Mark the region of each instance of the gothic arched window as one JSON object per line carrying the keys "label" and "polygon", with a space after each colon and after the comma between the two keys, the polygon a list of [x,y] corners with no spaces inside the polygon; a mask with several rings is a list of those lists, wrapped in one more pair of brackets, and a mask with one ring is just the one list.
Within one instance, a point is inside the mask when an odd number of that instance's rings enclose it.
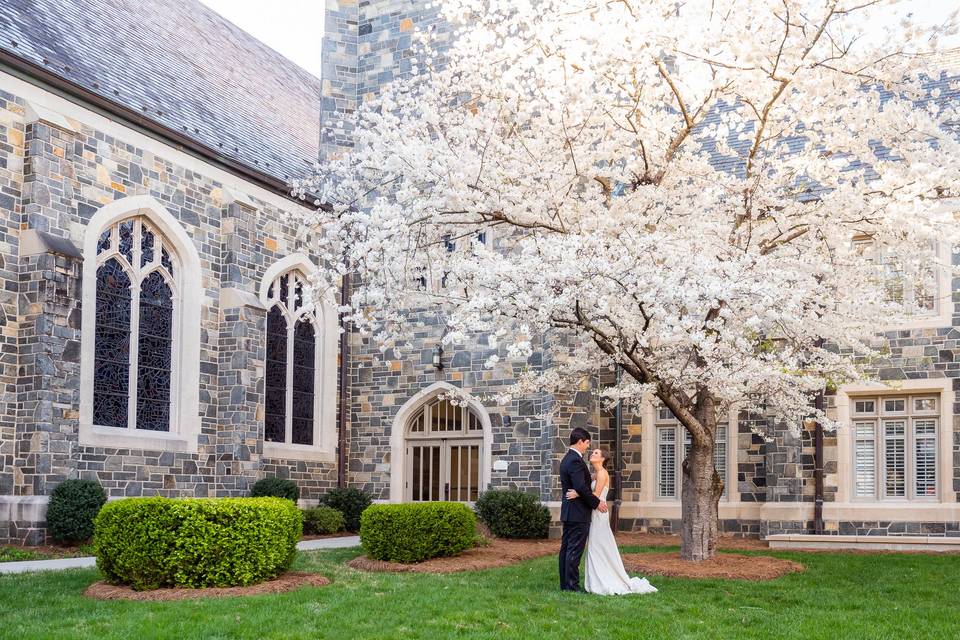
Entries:
{"label": "gothic arched window", "polygon": [[94,342],[95,364],[93,383],[93,421],[94,425],[162,432],[171,431],[171,391],[174,365],[175,309],[179,303],[176,279],[179,267],[171,246],[144,216],[136,216],[120,221],[101,232],[97,244]]}
{"label": "gothic arched window", "polygon": [[305,276],[297,269],[280,274],[271,282],[267,291],[268,310],[266,328],[265,403],[264,439],[269,442],[311,446],[316,444],[319,413],[319,400],[317,376],[320,369],[318,359],[323,347],[318,341],[321,337],[313,307],[305,304]]}

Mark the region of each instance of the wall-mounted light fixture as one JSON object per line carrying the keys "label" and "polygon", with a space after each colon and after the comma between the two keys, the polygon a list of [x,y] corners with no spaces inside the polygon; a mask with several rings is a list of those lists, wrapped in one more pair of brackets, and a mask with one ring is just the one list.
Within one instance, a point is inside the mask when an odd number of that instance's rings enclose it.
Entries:
{"label": "wall-mounted light fixture", "polygon": [[439,371],[443,370],[444,366],[442,360],[443,354],[443,350],[442,345],[438,344],[434,351],[433,358],[432,362],[435,369]]}

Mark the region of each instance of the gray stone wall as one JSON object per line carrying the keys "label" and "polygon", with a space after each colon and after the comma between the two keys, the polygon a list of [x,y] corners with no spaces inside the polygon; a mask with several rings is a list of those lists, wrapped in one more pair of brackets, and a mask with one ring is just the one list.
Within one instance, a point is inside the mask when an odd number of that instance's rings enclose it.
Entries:
{"label": "gray stone wall", "polygon": [[[482,338],[458,350],[446,370],[438,373],[430,366],[433,350],[444,331],[434,314],[422,312],[433,319],[419,331],[412,352],[399,362],[382,361],[375,346],[357,336],[351,336],[349,484],[365,488],[384,500],[389,494],[389,442],[393,416],[406,399],[436,380],[445,379],[481,396],[510,383],[513,374],[505,366],[488,372],[480,368],[484,355]],[[414,55],[410,48],[412,30],[432,26],[446,35],[449,26],[439,23],[436,10],[417,0],[341,0],[328,3],[324,63],[325,148],[328,155],[351,145],[352,117],[362,104],[378,94],[386,83],[408,77]],[[598,445],[613,449],[613,413],[601,410],[597,402],[597,387],[610,383],[611,374],[603,371],[597,379],[564,393],[534,397],[506,408],[487,403],[494,425],[493,459],[508,459],[508,472],[493,475],[493,486],[517,486],[537,491],[543,500],[559,500],[556,470],[571,426],[591,426]],[[738,428],[735,487],[743,504],[813,503],[813,432],[805,430],[798,436],[764,416],[742,414]],[[881,380],[960,376],[960,279],[952,282],[954,312],[951,328],[889,332],[890,357],[875,370]],[[640,469],[643,447],[640,415],[623,412],[624,441],[620,443],[623,468],[622,489],[628,501],[638,496],[642,485]],[[812,530],[812,523],[746,519],[721,521],[722,531],[739,535]],[[642,518],[622,522],[624,528],[665,532],[677,532],[679,520]],[[960,406],[954,406],[954,430],[954,487],[960,491]],[[836,435],[827,433],[824,441],[826,478],[836,478]],[[832,531],[849,530],[873,532],[898,530],[876,523],[836,523],[827,523]],[[550,367],[550,352],[545,348],[534,356],[537,366]],[[838,487],[828,480],[824,488],[826,501],[834,501]],[[927,526],[919,521],[902,526],[911,530]],[[505,415],[510,415],[512,427],[503,427]]]}
{"label": "gray stone wall", "polygon": [[[300,483],[305,500],[314,500],[336,482],[334,464],[262,458],[263,374],[265,311],[255,299],[262,276],[272,263],[302,248],[310,239],[300,239],[283,212],[292,209],[256,199],[254,189],[241,202],[215,178],[173,162],[174,154],[156,153],[78,122],[69,130],[41,121],[27,123],[24,101],[0,89],[0,465],[0,525],[0,541],[41,542],[46,534],[33,497],[44,497],[65,478],[92,478],[101,482],[111,497],[150,495],[179,496],[245,496],[253,480],[270,475],[289,477]],[[79,252],[86,224],[101,206],[132,195],[149,195],[160,201],[185,229],[201,256],[203,296],[201,316],[199,449],[196,454],[83,446],[78,441],[79,414],[82,262]],[[249,303],[226,309],[219,302],[223,290],[241,291]],[[22,256],[20,235],[41,233],[40,250]],[[31,513],[34,521],[20,520],[17,513]],[[29,510],[8,506],[31,503]]]}

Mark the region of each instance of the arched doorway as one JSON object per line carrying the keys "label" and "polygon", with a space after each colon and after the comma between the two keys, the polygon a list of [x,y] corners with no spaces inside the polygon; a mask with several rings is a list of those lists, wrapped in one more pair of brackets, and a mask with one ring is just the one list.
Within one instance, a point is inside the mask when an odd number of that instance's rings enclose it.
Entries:
{"label": "arched doorway", "polygon": [[437,383],[413,397],[402,407],[395,418],[392,442],[391,497],[393,501],[447,501],[474,502],[490,481],[490,448],[491,434],[489,417],[483,407],[473,399],[455,400],[445,396],[445,392],[456,389],[447,383]]}

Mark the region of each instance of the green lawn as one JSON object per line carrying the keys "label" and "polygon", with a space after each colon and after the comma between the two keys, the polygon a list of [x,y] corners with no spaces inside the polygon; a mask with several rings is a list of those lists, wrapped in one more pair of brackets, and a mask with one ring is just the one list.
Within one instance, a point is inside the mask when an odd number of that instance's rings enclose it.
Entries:
{"label": "green lawn", "polygon": [[80,595],[84,588],[99,577],[93,569],[44,574],[0,576],[0,638],[116,638],[126,640],[157,638],[439,638],[458,637],[497,638],[572,638],[604,640],[615,638],[721,638],[725,640],[744,638],[867,638],[960,638],[960,556],[773,553],[805,564],[808,571],[765,583],[653,578],[661,592],[645,596],[609,597],[559,593],[554,558],[544,558],[508,568],[448,576],[365,574],[343,566],[358,550],[300,553],[295,569],[321,572],[335,580],[330,587],[305,589],[282,595],[160,603],[91,601]]}
{"label": "green lawn", "polygon": [[45,547],[37,548],[8,545],[0,545],[0,562],[13,562],[54,559],[59,558],[88,556],[93,555],[92,545],[85,544],[80,546],[62,547]]}

